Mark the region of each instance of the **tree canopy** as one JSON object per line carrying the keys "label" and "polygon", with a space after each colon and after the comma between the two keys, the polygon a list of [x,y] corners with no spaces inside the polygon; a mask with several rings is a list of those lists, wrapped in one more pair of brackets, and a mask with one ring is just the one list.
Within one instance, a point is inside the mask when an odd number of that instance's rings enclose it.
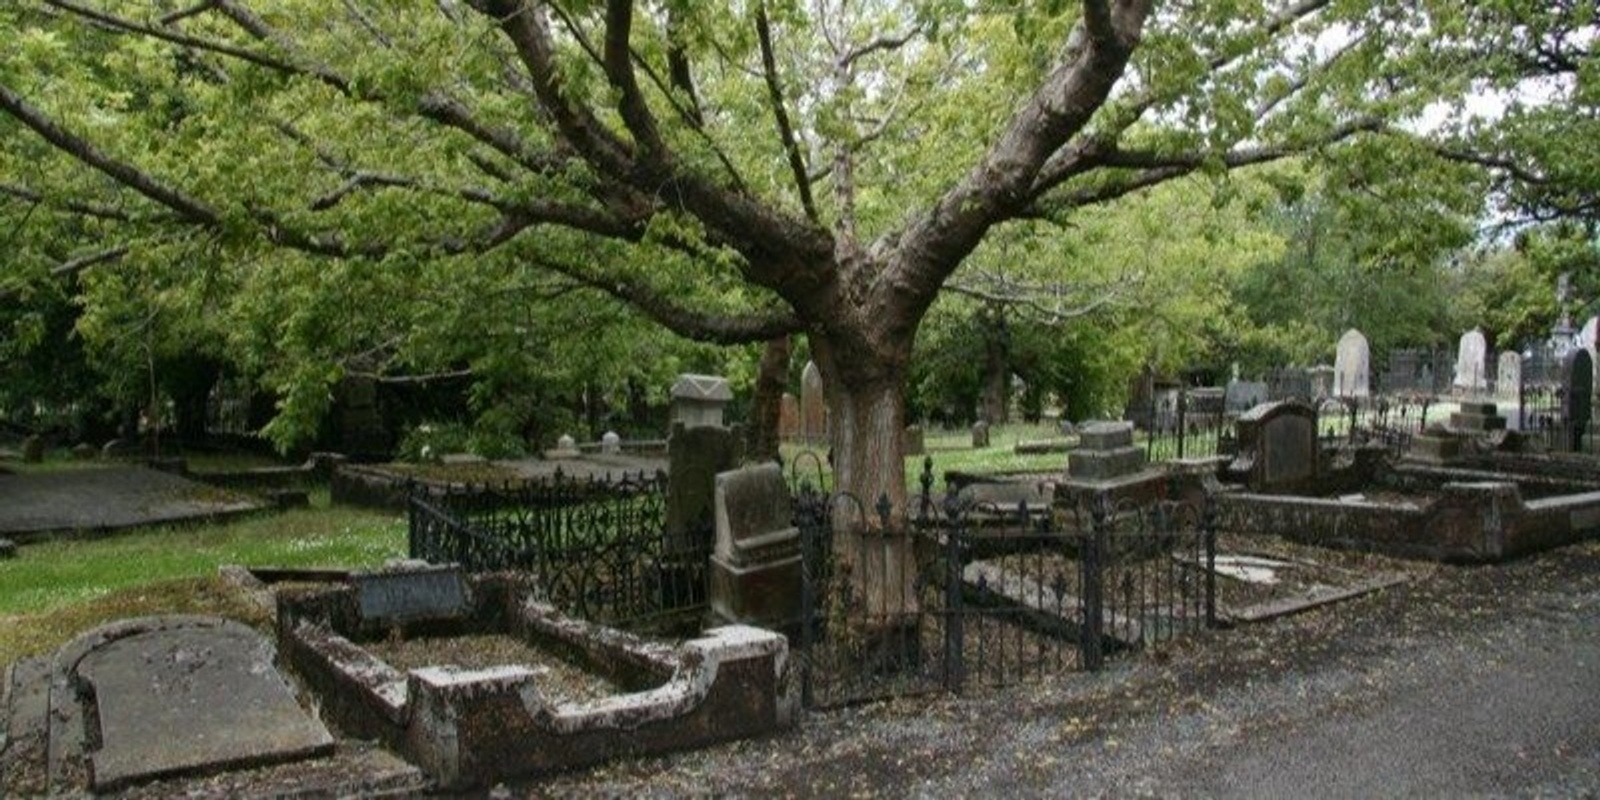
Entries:
{"label": "tree canopy", "polygon": [[[528,337],[585,324],[579,306],[558,299],[578,288],[614,298],[656,324],[700,342],[737,345],[803,332],[827,380],[840,486],[902,502],[899,436],[915,335],[941,292],[981,277],[985,241],[1073,242],[1085,211],[1166,184],[1295,157],[1352,152],[1382,169],[1455,160],[1504,179],[1503,195],[1538,215],[1591,210],[1595,165],[1550,134],[1573,115],[1593,125],[1593,9],[1580,3],[1400,4],[1307,0],[1156,4],[1149,0],[1019,3],[756,0],[730,3],[509,0],[402,2],[27,0],[0,9],[7,42],[0,66],[0,188],[18,236],[10,285],[82,273],[88,290],[118,291],[102,270],[150,276],[125,298],[155,320],[163,308],[246,305],[226,330],[167,328],[184,341],[271,339],[280,351],[332,355],[260,365],[285,392],[285,419],[314,412],[332,378],[411,354],[514,377],[503,350],[473,349],[472,337]],[[1532,75],[1566,83],[1554,109],[1515,109],[1494,127],[1465,119],[1424,137],[1406,124],[1482,85],[1512,86]],[[160,287],[200,281],[210,291],[181,297]],[[519,321],[518,303],[557,309]],[[430,287],[449,287],[451,299],[430,305]],[[1533,64],[1507,54],[1532,41]],[[422,327],[449,335],[400,336]],[[604,349],[627,353],[626,335]]]}

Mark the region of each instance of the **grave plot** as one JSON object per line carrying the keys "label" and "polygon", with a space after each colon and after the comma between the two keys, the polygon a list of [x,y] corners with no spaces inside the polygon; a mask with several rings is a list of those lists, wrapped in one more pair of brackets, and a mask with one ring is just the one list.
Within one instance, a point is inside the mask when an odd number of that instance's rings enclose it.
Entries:
{"label": "grave plot", "polygon": [[[1219,534],[1213,570],[1216,576],[1218,617],[1226,621],[1244,623],[1261,621],[1357,597],[1430,574],[1437,568],[1432,564],[1404,561],[1369,553],[1332,550],[1293,543],[1275,537],[1228,534]],[[1185,565],[1203,572],[1204,562]]]}
{"label": "grave plot", "polygon": [[573,618],[532,598],[528,583],[505,574],[469,578],[454,568],[435,568],[353,575],[346,586],[285,594],[280,601],[280,648],[318,697],[325,715],[350,736],[380,739],[419,766],[440,786],[459,790],[513,776],[538,774],[586,765],[619,755],[683,749],[767,732],[792,725],[795,703],[784,636],[745,626],[723,626],[681,643],[656,642]]}
{"label": "grave plot", "polygon": [[20,475],[0,475],[0,535],[22,543],[54,535],[83,531],[99,531],[190,520],[210,520],[259,510],[262,504],[240,494],[191,481],[175,475],[142,467],[112,467]]}
{"label": "grave plot", "polygon": [[228,794],[227,785],[265,795],[305,791],[336,795],[375,790],[415,791],[424,787],[419,771],[384,753],[341,745],[303,704],[294,684],[278,669],[272,642],[251,628],[216,617],[164,616],[123,620],[86,633],[49,658],[24,660],[7,669],[0,701],[0,720],[7,720],[0,765],[4,786],[20,795],[132,792],[154,796],[194,794],[209,785],[214,795]]}

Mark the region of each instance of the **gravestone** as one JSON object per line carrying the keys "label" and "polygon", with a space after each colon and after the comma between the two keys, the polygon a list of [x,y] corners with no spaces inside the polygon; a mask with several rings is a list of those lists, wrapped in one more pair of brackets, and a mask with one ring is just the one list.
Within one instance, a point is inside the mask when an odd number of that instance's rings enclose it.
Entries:
{"label": "gravestone", "polygon": [[14,558],[17,553],[17,545],[13,540],[6,538],[0,538],[0,560]]}
{"label": "gravestone", "polygon": [[828,435],[827,422],[827,409],[822,376],[814,361],[808,361],[803,371],[800,401],[800,437],[806,441],[815,443],[825,441]]}
{"label": "gravestone", "polygon": [[286,762],[332,753],[335,741],[324,726],[302,709],[290,684],[275,667],[272,642],[245,626],[218,619],[184,617],[153,625],[145,630],[94,644],[72,665],[73,680],[83,682],[92,712],[86,715],[93,729],[87,752],[91,784],[96,792],[111,791],[136,782],[168,776]]}
{"label": "gravestone", "polygon": [[1585,434],[1591,421],[1594,389],[1593,359],[1588,350],[1579,348],[1572,351],[1563,362],[1562,399],[1562,412],[1570,432],[1570,439],[1562,444],[1574,451],[1581,450]]}
{"label": "gravestone", "polygon": [[724,410],[733,397],[728,381],[724,377],[690,374],[682,374],[670,389],[671,402],[671,414],[670,421],[672,425],[683,424],[689,427],[704,426],[719,427],[724,424]]}
{"label": "gravestone", "polygon": [[582,452],[578,449],[575,439],[569,434],[562,434],[558,439],[555,448],[544,451],[544,457],[548,460],[565,460],[581,458]]}
{"label": "gravestone", "polygon": [[1464,393],[1473,394],[1484,391],[1487,387],[1486,359],[1487,345],[1485,338],[1481,331],[1476,328],[1463,334],[1459,342],[1452,384],[1453,388]]}
{"label": "gravestone", "polygon": [[99,454],[99,450],[92,445],[86,442],[81,442],[71,447],[71,453],[74,459],[82,461],[91,460],[95,459]]}
{"label": "gravestone", "polygon": [[1413,349],[1402,349],[1390,352],[1388,368],[1385,374],[1383,389],[1389,392],[1431,391],[1431,387],[1419,387],[1419,373],[1422,362],[1422,353]]}
{"label": "gravestone", "polygon": [[1123,419],[1134,423],[1136,427],[1149,430],[1155,413],[1156,399],[1156,379],[1153,367],[1147,363],[1129,382],[1129,399],[1124,410]]}
{"label": "gravestone", "polygon": [[1465,438],[1463,434],[1448,429],[1441,425],[1434,424],[1412,438],[1405,455],[1407,460],[1434,465],[1448,465],[1462,458],[1465,452]]}
{"label": "gravestone", "polygon": [[116,438],[108,441],[101,447],[101,457],[108,460],[138,457],[142,452],[137,442],[128,439]]}
{"label": "gravestone", "polygon": [[1364,398],[1370,395],[1370,352],[1366,337],[1359,330],[1349,329],[1339,340],[1336,353],[1334,397]]}
{"label": "gravestone", "polygon": [[925,455],[925,437],[923,429],[918,425],[909,425],[904,429],[903,442],[903,456],[920,456]]}
{"label": "gravestone", "polygon": [[990,445],[990,426],[986,421],[980,420],[973,424],[971,429],[972,441],[972,448],[977,449],[988,448]]}
{"label": "gravestone", "polygon": [[1254,491],[1267,491],[1292,487],[1317,477],[1320,471],[1316,410],[1307,404],[1291,401],[1258,405],[1236,420],[1238,448],[1236,457],[1227,468],[1230,476],[1243,481]]}
{"label": "gravestone", "polygon": [[781,395],[779,411],[779,435],[781,440],[793,440],[799,437],[801,433],[801,422],[800,404],[797,397],[792,394],[786,392]]}
{"label": "gravestone", "polygon": [[37,435],[30,435],[22,441],[22,460],[27,463],[39,463],[43,461],[45,448],[43,438]]}
{"label": "gravestone", "polygon": [[1133,444],[1134,425],[1129,421],[1112,422],[1101,421],[1086,424],[1079,429],[1079,447],[1068,454],[1068,475],[1076,480],[1105,481],[1139,472],[1145,464],[1145,452]]}
{"label": "gravestone", "polygon": [[602,435],[600,445],[600,453],[606,455],[616,455],[621,453],[621,438],[615,431],[607,431]]}
{"label": "gravestone", "polygon": [[802,567],[799,530],[793,524],[793,508],[780,465],[769,463],[720,473],[715,476],[715,546],[710,562],[709,603],[713,611],[724,620],[781,630],[795,627],[802,617]]}
{"label": "gravestone", "polygon": [[670,548],[675,552],[683,552],[709,545],[713,530],[715,475],[736,468],[743,457],[741,436],[733,429],[706,426],[690,427],[680,424],[674,426],[668,441],[669,475],[665,527]]}
{"label": "gravestone", "polygon": [[1518,399],[1520,395],[1522,376],[1522,360],[1520,355],[1512,350],[1499,355],[1496,373],[1496,397],[1502,400],[1513,401]]}
{"label": "gravestone", "polygon": [[403,571],[354,573],[349,577],[356,594],[358,608],[364,620],[384,624],[459,618],[470,613],[472,608],[464,575],[457,566],[440,566]]}
{"label": "gravestone", "polygon": [[1578,343],[1593,354],[1600,345],[1600,316],[1588,318],[1578,333]]}
{"label": "gravestone", "polygon": [[1228,413],[1241,413],[1267,401],[1269,390],[1266,383],[1257,381],[1230,380],[1225,390],[1224,410]]}

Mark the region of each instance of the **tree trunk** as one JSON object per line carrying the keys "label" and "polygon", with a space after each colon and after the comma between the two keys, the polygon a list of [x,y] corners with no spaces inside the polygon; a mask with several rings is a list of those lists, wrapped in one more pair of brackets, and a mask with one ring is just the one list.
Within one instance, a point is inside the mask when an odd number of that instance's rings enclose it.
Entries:
{"label": "tree trunk", "polygon": [[994,307],[979,312],[977,319],[981,329],[985,355],[982,396],[982,418],[991,425],[1005,424],[1010,421],[1008,417],[1008,397],[1010,390],[1009,334],[1003,310]]}
{"label": "tree trunk", "polygon": [[782,397],[787,378],[791,347],[790,337],[782,336],[766,342],[759,365],[752,404],[750,437],[748,457],[753,461],[777,460],[779,453]]}
{"label": "tree trunk", "polygon": [[905,388],[910,346],[883,348],[844,347],[813,335],[812,350],[822,374],[830,415],[831,462],[838,499],[831,510],[835,564],[857,610],[852,624],[871,646],[884,649],[886,659],[913,655],[914,626],[919,605],[914,586],[916,567],[907,518],[907,495],[904,471]]}

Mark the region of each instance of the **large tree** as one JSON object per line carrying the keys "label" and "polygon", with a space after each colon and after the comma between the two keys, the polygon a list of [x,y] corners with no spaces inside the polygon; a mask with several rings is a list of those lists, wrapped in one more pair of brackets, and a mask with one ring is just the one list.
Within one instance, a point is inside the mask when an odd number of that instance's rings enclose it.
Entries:
{"label": "large tree", "polygon": [[955,270],[995,228],[1022,220],[1068,224],[1072,212],[1195,173],[1215,173],[1333,146],[1420,110],[1441,84],[1405,77],[1436,9],[1325,0],[1158,4],[1150,0],[1092,0],[994,6],[945,0],[749,0],[727,4],[618,0],[444,0],[396,3],[204,0],[185,5],[124,0],[22,0],[0,9],[7,54],[0,67],[4,183],[59,216],[114,209],[113,236],[84,244],[57,269],[77,270],[159,242],[201,241],[234,263],[339,263],[381,269],[455,260],[502,270],[557,275],[617,298],[680,335],[715,343],[762,342],[802,332],[826,380],[837,485],[864,497],[905,505],[900,435],[912,342],[924,316]]}

